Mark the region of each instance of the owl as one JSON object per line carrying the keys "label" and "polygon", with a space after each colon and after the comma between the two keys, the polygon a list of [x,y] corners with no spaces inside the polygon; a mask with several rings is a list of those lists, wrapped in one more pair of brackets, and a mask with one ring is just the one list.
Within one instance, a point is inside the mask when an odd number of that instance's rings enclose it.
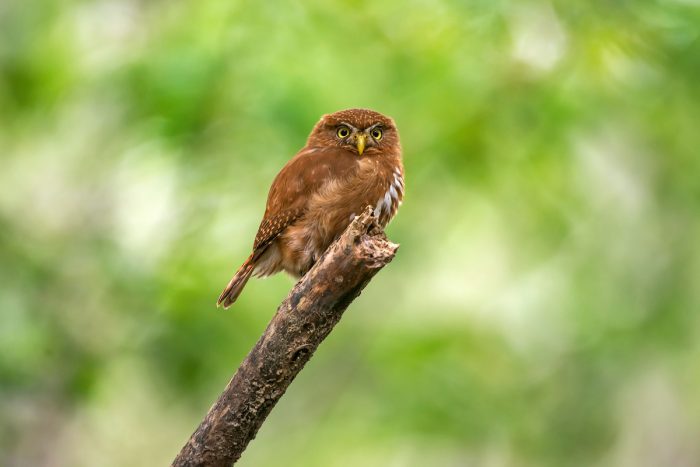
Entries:
{"label": "owl", "polygon": [[238,270],[220,295],[217,304],[227,308],[234,303],[252,275],[262,277],[271,275],[283,270],[297,278],[304,275],[357,215],[369,205],[382,228],[395,216],[402,201],[405,190],[401,148],[398,131],[392,119],[377,112],[365,109],[349,109],[322,116],[309,135],[306,145],[282,168],[275,178],[269,191],[265,212],[254,240],[252,252]]}

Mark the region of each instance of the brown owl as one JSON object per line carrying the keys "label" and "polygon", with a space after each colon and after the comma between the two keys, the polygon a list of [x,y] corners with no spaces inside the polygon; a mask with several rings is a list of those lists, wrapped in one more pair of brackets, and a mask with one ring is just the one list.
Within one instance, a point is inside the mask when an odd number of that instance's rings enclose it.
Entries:
{"label": "brown owl", "polygon": [[275,178],[270,189],[264,216],[254,241],[252,253],[237,271],[216,302],[226,308],[235,302],[251,275],[267,276],[284,270],[296,277],[302,277],[330,245],[345,229],[353,218],[368,206],[372,206],[381,226],[385,226],[396,213],[404,194],[404,173],[398,131],[392,119],[372,110],[362,109],[350,109],[323,116],[313,129],[305,146],[286,164]]}

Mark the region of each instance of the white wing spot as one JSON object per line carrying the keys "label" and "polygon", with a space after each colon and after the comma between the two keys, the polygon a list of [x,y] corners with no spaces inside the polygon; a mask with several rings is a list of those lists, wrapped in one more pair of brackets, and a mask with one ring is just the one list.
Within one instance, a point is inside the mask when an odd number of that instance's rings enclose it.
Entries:
{"label": "white wing spot", "polygon": [[373,215],[375,216],[373,217],[379,217],[382,211],[383,207],[383,198],[380,198],[377,202]]}
{"label": "white wing spot", "polygon": [[398,190],[403,191],[404,187],[404,185],[403,178],[399,175],[401,174],[395,174],[394,177],[394,184],[397,188]]}
{"label": "white wing spot", "polygon": [[384,196],[384,208],[386,211],[387,215],[390,215],[392,202],[391,204],[391,201],[390,192],[388,189]]}
{"label": "white wing spot", "polygon": [[391,185],[390,190],[389,189],[392,198],[396,201],[398,201],[399,197],[396,189],[394,185]]}

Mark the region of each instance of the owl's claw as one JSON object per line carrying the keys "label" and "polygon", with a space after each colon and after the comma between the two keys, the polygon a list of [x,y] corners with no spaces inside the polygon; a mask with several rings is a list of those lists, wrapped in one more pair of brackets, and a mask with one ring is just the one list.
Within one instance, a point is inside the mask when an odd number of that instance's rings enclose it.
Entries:
{"label": "owl's claw", "polygon": [[380,235],[384,235],[384,232],[380,225],[375,221],[377,220],[373,220],[368,229],[368,233],[373,236]]}
{"label": "owl's claw", "polygon": [[367,227],[367,232],[371,235],[376,235],[384,231],[379,223],[379,218],[374,215],[374,211],[371,206],[367,206],[361,216],[360,222]]}

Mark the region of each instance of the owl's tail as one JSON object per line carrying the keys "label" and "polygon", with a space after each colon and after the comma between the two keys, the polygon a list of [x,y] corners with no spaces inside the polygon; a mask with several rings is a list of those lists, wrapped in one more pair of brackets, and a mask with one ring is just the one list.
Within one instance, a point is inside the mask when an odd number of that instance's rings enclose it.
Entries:
{"label": "owl's tail", "polygon": [[223,306],[225,310],[236,301],[242,291],[255,268],[255,263],[253,255],[252,253],[245,262],[240,267],[223,291],[217,301],[217,306]]}

